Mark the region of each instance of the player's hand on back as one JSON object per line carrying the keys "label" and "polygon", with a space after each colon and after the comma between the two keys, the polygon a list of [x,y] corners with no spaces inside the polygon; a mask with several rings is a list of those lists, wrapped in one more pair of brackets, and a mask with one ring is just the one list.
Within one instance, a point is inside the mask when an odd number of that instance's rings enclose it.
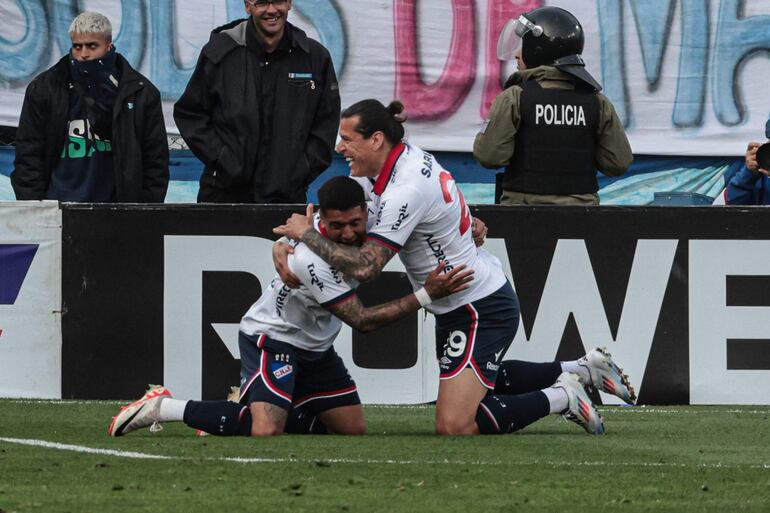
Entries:
{"label": "player's hand on back", "polygon": [[283,283],[290,288],[295,289],[300,287],[301,283],[299,279],[291,270],[288,263],[288,255],[294,253],[294,248],[290,245],[280,241],[278,241],[273,245],[272,252],[272,256],[275,269]]}
{"label": "player's hand on back", "polygon": [[294,214],[287,220],[285,224],[274,228],[272,232],[299,241],[306,232],[314,227],[312,226],[313,218],[313,204],[309,203],[307,206],[305,215],[298,214]]}
{"label": "player's hand on back", "polygon": [[476,217],[473,217],[472,226],[472,235],[475,245],[479,247],[484,244],[487,235],[488,229],[485,223],[480,219]]}
{"label": "player's hand on back", "polygon": [[446,266],[445,261],[441,261],[437,267],[429,274],[424,285],[426,291],[432,300],[443,298],[466,289],[470,287],[470,283],[473,279],[474,270],[470,269],[466,269],[466,265],[460,265],[447,272],[443,272]]}

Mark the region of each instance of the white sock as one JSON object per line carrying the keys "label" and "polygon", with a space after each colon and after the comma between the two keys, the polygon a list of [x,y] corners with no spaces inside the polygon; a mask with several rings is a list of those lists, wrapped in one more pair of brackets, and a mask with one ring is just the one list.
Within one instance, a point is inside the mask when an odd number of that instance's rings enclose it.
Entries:
{"label": "white sock", "polygon": [[161,401],[159,411],[159,422],[182,421],[185,409],[188,402],[187,400],[180,400],[171,398],[167,398]]}
{"label": "white sock", "polygon": [[569,405],[568,400],[568,396],[565,390],[561,388],[550,387],[542,390],[542,391],[546,396],[549,402],[551,414],[556,413],[560,413],[568,408]]}
{"label": "white sock", "polygon": [[582,383],[590,385],[592,382],[589,370],[584,366],[579,364],[577,359],[572,361],[560,362],[562,372],[568,372],[577,374],[581,379]]}

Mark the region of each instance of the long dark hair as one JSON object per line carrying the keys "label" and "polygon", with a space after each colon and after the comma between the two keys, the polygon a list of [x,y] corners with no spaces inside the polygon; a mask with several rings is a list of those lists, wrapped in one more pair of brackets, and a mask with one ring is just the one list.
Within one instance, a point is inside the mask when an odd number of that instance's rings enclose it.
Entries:
{"label": "long dark hair", "polygon": [[381,131],[390,144],[395,145],[404,138],[404,129],[403,124],[408,117],[403,114],[404,106],[400,101],[394,100],[386,107],[379,101],[375,99],[364,99],[350,106],[341,113],[341,119],[359,116],[359,121],[355,130],[368,139],[374,132]]}

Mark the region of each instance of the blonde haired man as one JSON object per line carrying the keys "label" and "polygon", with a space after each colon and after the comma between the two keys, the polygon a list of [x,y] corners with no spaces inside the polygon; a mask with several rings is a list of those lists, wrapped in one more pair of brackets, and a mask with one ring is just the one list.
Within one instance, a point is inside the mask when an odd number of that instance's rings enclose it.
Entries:
{"label": "blonde haired man", "polygon": [[11,179],[17,200],[50,199],[79,202],[163,202],[168,184],[168,148],[159,92],[149,80],[134,69],[116,50],[112,41],[112,27],[108,18],[96,12],[84,12],[74,19],[69,29],[72,45],[70,52],[28,85],[18,127],[15,164]]}

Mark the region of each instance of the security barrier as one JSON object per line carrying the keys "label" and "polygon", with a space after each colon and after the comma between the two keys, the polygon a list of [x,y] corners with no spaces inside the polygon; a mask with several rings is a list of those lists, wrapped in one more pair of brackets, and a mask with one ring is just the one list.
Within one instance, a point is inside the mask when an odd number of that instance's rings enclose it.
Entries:
{"label": "security barrier", "polygon": [[[490,227],[485,249],[497,255],[519,294],[523,317],[507,357],[537,361],[574,359],[596,345],[606,345],[632,378],[643,404],[769,404],[770,397],[763,393],[770,385],[770,211],[760,208],[679,207],[482,207],[473,210]],[[15,305],[0,305],[0,367],[14,369],[13,381],[0,374],[0,395],[94,399],[131,398],[148,383],[163,382],[182,398],[220,399],[238,379],[237,325],[242,315],[273,277],[271,229],[302,206],[156,206],[64,204],[61,208],[61,351],[55,338],[47,334],[48,350],[31,344],[25,356],[7,352],[7,340],[34,340],[45,327],[27,320]],[[434,400],[438,382],[432,316],[421,313],[367,336],[345,327],[336,344],[367,403],[419,403]],[[397,258],[377,281],[363,286],[358,293],[367,304],[379,303],[411,290]],[[46,354],[49,367],[60,353],[61,388],[39,386],[34,393],[21,394],[22,383],[41,378],[35,354]],[[0,207],[0,223],[9,221],[8,204]],[[55,299],[58,292],[53,278],[46,297]],[[55,320],[59,309],[50,305],[45,307]],[[9,236],[7,230],[0,234],[0,248]],[[18,297],[25,297],[26,280]]]}

